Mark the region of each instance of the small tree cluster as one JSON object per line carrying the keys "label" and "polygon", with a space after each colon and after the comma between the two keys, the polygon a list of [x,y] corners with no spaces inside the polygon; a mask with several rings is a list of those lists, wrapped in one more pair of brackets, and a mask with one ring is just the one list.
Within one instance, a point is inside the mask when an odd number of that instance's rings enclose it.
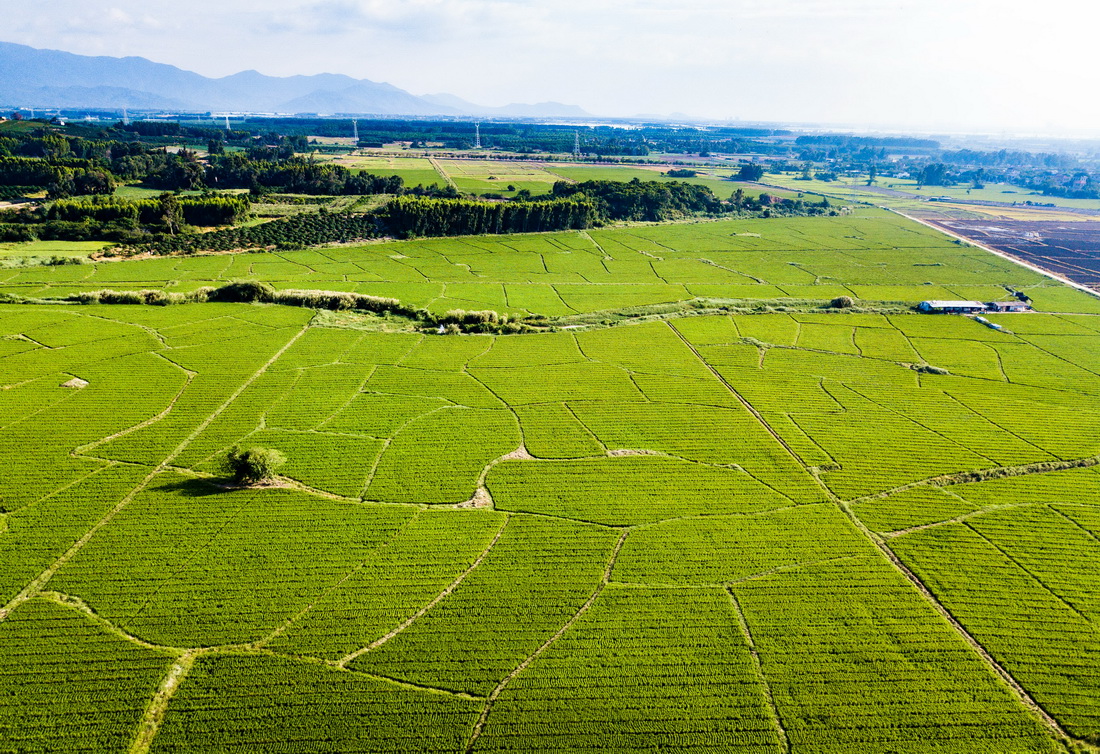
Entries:
{"label": "small tree cluster", "polygon": [[243,450],[236,446],[230,450],[226,460],[226,467],[236,482],[243,484],[252,484],[265,481],[270,481],[276,477],[276,472],[286,461],[285,456],[277,450],[268,448],[256,447]]}

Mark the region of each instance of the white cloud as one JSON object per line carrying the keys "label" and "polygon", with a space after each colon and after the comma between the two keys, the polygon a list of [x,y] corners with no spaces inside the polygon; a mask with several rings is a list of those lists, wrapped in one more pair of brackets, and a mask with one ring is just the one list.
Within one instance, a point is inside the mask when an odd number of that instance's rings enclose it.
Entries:
{"label": "white cloud", "polygon": [[186,5],[162,0],[110,0],[106,8],[90,8],[86,0],[54,0],[48,3],[21,3],[5,9],[2,39],[86,54],[139,55],[211,75],[225,75],[251,67],[274,76],[328,71],[389,82],[418,93],[445,91],[488,104],[552,99],[579,104],[595,113],[684,112],[759,119],[926,123],[950,121],[1028,126],[1048,121],[1086,127],[1100,122],[1100,107],[1089,98],[1093,27],[1074,0],[800,0],[318,0],[191,0]]}
{"label": "white cloud", "polygon": [[150,14],[126,10],[120,7],[111,7],[105,11],[88,9],[66,16],[60,30],[62,34],[75,34],[105,38],[121,34],[159,32],[166,28],[166,23]]}

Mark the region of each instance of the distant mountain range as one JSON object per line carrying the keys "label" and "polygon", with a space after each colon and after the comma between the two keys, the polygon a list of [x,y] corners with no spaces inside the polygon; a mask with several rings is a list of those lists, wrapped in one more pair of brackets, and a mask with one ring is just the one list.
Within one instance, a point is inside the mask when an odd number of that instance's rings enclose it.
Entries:
{"label": "distant mountain range", "polygon": [[404,115],[458,115],[539,118],[591,116],[577,106],[551,102],[490,107],[476,105],[449,94],[417,96],[389,84],[335,74],[283,77],[269,77],[252,70],[217,79],[138,57],[94,57],[0,42],[0,106],[47,109],[118,109],[184,111]]}

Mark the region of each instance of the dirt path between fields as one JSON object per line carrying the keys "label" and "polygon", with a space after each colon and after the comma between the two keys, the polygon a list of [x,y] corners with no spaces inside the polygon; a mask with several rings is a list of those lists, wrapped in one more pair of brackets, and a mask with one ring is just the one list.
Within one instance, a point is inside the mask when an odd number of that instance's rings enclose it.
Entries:
{"label": "dirt path between fields", "polygon": [[128,493],[63,554],[59,557],[0,610],[0,622],[4,621],[16,607],[41,592],[50,579],[90,541],[98,531],[108,524],[140,493],[145,490],[151,481],[170,466],[171,462],[181,454],[189,445],[196,438],[299,339],[310,329],[308,323],[241,385],[238,389],[207,417],[166,457],[156,466]]}
{"label": "dirt path between fields", "polygon": [[883,537],[872,532],[852,510],[850,504],[840,499],[779,435],[753,407],[702,357],[691,343],[669,322],[669,326],[702,363],[719,379],[760,422],[763,427],[811,474],[828,497],[850,521],[910,583],[924,598],[955,630],[960,636],[1010,688],[1021,703],[1038,715],[1051,731],[1065,741],[1076,741],[1061,726],[985,648],[969,632],[935,596],[914,572],[910,570],[890,548]]}
{"label": "dirt path between fields", "polygon": [[467,754],[472,754],[473,749],[484,728],[494,703],[509,683],[527,668],[544,652],[567,632],[592,606],[609,583],[612,570],[630,530],[625,530],[617,541],[605,568],[601,581],[592,595],[560,629],[540,646],[496,686],[487,698],[485,706],[472,732],[466,748]]}
{"label": "dirt path between fields", "polygon": [[147,754],[163,720],[169,703],[202,650],[192,650],[179,657],[166,674],[144,713],[135,739],[128,750],[128,754]]}
{"label": "dirt path between fields", "polygon": [[497,544],[506,528],[512,516],[506,516],[505,520],[490,543],[467,569],[455,579],[441,592],[426,605],[388,633],[364,647],[341,658],[335,665],[346,670],[347,665],[359,657],[383,645],[404,631],[454,591],[483,561]]}
{"label": "dirt path between fields", "polygon": [[447,185],[456,190],[458,190],[456,183],[440,164],[435,157],[428,157],[429,162],[439,175],[445,181]]}
{"label": "dirt path between fields", "polygon": [[770,684],[763,670],[756,644],[740,604],[731,588],[727,587],[725,591],[731,603],[739,624],[739,628],[746,641],[753,663],[756,674],[759,678],[770,713],[781,739],[784,750],[789,754],[791,750],[790,741],[778,710]]}
{"label": "dirt path between fields", "polygon": [[739,401],[757,420],[764,429],[804,468],[808,468],[807,464],[789,444],[779,434],[755,408],[721,375],[675,327],[670,321],[665,322],[677,336],[692,352],[696,357]]}

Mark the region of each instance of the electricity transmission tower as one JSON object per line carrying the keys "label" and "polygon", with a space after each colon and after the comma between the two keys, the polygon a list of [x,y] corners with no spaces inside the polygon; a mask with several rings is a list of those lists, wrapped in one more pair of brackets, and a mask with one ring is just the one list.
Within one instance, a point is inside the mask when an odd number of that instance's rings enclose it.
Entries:
{"label": "electricity transmission tower", "polygon": [[481,149],[482,147],[480,135],[480,123],[476,121],[475,126],[475,142],[474,149]]}

